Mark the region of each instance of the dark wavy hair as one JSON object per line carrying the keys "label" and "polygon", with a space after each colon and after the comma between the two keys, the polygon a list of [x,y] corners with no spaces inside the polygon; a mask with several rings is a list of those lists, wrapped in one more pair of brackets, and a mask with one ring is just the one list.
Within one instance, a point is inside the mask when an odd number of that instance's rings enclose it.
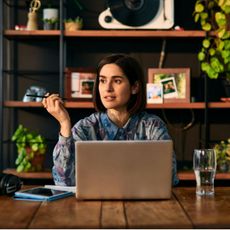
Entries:
{"label": "dark wavy hair", "polygon": [[103,66],[107,64],[115,64],[120,67],[123,72],[128,79],[131,86],[133,86],[137,81],[139,84],[139,90],[137,94],[132,94],[128,103],[127,107],[128,113],[133,114],[138,113],[144,110],[146,106],[146,83],[144,75],[143,70],[140,65],[136,59],[130,56],[123,54],[114,54],[107,56],[100,61],[97,68],[97,72],[96,81],[94,85],[93,98],[94,105],[95,109],[99,112],[104,112],[107,110],[106,109],[102,103],[100,98],[99,89],[99,80],[100,72]]}

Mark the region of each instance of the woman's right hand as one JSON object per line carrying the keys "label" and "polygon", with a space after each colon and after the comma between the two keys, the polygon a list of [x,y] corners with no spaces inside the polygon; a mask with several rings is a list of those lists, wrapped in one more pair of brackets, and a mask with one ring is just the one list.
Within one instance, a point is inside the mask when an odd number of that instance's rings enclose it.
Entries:
{"label": "woman's right hand", "polygon": [[62,136],[67,137],[69,137],[71,134],[71,123],[69,115],[67,111],[64,106],[64,102],[62,100],[59,96],[59,94],[50,94],[52,95],[46,94],[47,98],[44,98],[42,102],[43,105],[50,114],[59,122],[61,129],[60,131]]}

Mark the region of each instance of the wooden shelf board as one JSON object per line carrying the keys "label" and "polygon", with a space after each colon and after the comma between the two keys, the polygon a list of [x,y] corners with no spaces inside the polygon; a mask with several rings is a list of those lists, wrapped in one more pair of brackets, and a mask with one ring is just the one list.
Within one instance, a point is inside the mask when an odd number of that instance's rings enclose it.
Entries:
{"label": "wooden shelf board", "polygon": [[16,175],[17,176],[21,178],[28,179],[52,179],[53,177],[52,178],[52,174],[51,172],[47,170],[40,172],[20,172],[20,173],[15,170],[17,169],[15,169],[9,168],[11,169],[7,169],[3,170],[3,173]]}
{"label": "wooden shelf board", "polygon": [[230,102],[213,102],[209,103],[208,107],[211,108],[230,108]]}
{"label": "wooden shelf board", "polygon": [[155,108],[162,109],[201,109],[205,108],[205,104],[202,102],[197,102],[195,103],[171,103],[155,104],[148,104],[147,107],[149,109],[157,109]]}
{"label": "wooden shelf board", "polygon": [[76,31],[70,32],[68,31],[63,34],[68,37],[74,36],[81,37],[139,37],[137,38],[144,37],[144,38],[151,37],[149,38],[158,37],[166,37],[170,38],[174,37],[178,38],[179,37],[204,37],[205,35],[206,34],[202,31],[186,31],[166,30],[94,30],[79,30],[81,31]]}
{"label": "wooden shelf board", "polygon": [[8,37],[21,36],[23,37],[28,36],[58,36],[60,35],[60,31],[58,30],[33,30],[29,31],[25,30],[20,31],[18,30],[5,30],[4,33],[4,35]]}
{"label": "wooden shelf board", "polygon": [[4,104],[5,107],[23,107],[27,108],[28,106],[28,108],[33,107],[42,107],[42,103],[40,102],[30,102],[14,101],[5,101]]}
{"label": "wooden shelf board", "polygon": [[[149,104],[147,105],[147,109],[204,109],[205,107],[205,103],[201,102],[196,102],[192,103],[173,103],[153,104]],[[24,108],[37,107],[42,107],[42,103],[40,102],[31,102],[13,101],[5,101],[4,104],[5,107],[20,107]],[[70,101],[65,103],[66,108],[94,108],[92,102],[88,102],[82,101],[83,102],[77,101]],[[230,108],[230,102],[212,102],[210,103],[209,104],[209,108]]]}
{"label": "wooden shelf board", "polygon": [[[205,37],[205,32],[200,30],[187,30],[182,31],[172,30],[79,30],[77,31],[64,31],[64,36],[71,37],[112,37],[110,38],[117,37],[139,37],[137,38],[144,37],[144,38],[151,37],[149,38],[158,37],[166,37],[171,38],[176,37],[174,38],[183,37]],[[29,31],[23,30],[25,31],[13,30],[4,30],[4,35],[8,37],[20,36],[24,37],[25,36],[58,36],[62,33],[61,32],[60,30],[37,30]]]}

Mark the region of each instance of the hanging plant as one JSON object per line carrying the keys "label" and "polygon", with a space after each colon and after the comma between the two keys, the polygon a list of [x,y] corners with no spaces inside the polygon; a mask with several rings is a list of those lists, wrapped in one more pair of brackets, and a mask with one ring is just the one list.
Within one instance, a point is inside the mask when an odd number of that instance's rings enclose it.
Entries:
{"label": "hanging plant", "polygon": [[201,70],[206,73],[209,78],[216,79],[221,76],[223,76],[230,81],[230,34],[229,30],[230,8],[230,0],[196,0],[195,5],[194,15],[194,19],[196,23],[200,23],[201,28],[206,32],[206,36],[202,43],[202,47],[198,54],[198,59],[201,64]]}

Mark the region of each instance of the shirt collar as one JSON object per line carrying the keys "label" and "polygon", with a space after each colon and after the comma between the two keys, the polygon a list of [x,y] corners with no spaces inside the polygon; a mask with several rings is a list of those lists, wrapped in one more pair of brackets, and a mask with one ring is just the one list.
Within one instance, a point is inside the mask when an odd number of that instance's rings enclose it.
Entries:
{"label": "shirt collar", "polygon": [[[101,113],[101,120],[102,124],[105,129],[105,132],[107,136],[108,140],[114,140],[116,135],[120,128],[110,120],[107,114],[108,113]],[[133,129],[137,124],[138,119],[138,115],[134,115],[130,117],[130,118],[127,122],[122,128],[128,131],[131,129]]]}

